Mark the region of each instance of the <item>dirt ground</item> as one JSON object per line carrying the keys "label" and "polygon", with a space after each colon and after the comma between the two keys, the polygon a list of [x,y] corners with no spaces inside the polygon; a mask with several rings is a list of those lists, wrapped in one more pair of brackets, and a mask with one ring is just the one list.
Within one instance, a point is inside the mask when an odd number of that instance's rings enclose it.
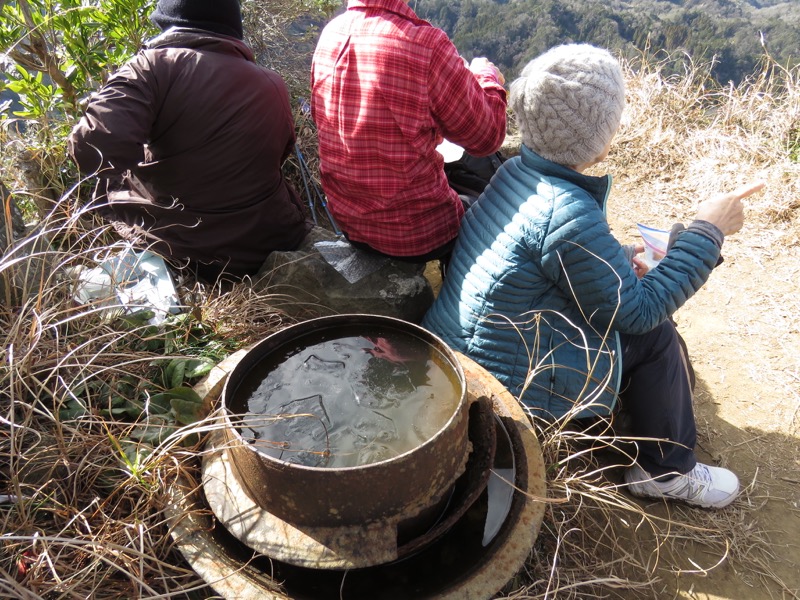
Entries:
{"label": "dirt ground", "polygon": [[[656,598],[751,600],[800,598],[800,350],[800,250],[797,243],[788,248],[780,240],[791,239],[797,223],[765,228],[750,222],[737,235],[727,238],[723,249],[724,263],[715,270],[707,284],[674,317],[685,340],[697,375],[696,402],[700,460],[730,468],[738,474],[745,492],[724,515],[714,515],[714,519],[730,519],[735,536],[730,538],[728,556],[720,555],[695,542],[703,533],[678,540],[663,549],[656,573],[664,586]],[[638,198],[612,195],[609,207],[610,223],[620,241],[637,241],[636,219],[661,228],[670,224],[647,221]],[[691,508],[680,514],[696,519],[701,528],[709,511]],[[664,516],[677,509],[658,503],[647,507],[652,514]]]}

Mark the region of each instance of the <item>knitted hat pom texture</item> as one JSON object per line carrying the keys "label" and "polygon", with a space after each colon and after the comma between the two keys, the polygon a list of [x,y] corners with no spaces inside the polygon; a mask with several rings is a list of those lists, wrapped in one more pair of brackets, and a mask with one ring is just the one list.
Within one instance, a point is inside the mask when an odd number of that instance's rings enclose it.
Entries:
{"label": "knitted hat pom texture", "polygon": [[532,61],[524,68],[521,75],[511,86],[510,103],[518,124],[523,143],[545,159],[567,166],[576,166],[594,161],[603,151],[618,129],[625,103],[624,78],[619,63],[608,51],[586,44],[568,44],[553,48]]}

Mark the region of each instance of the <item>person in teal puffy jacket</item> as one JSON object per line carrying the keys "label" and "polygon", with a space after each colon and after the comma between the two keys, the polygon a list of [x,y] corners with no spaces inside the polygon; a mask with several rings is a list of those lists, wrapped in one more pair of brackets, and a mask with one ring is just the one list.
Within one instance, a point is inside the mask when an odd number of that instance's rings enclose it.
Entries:
{"label": "person in teal puffy jacket", "polygon": [[694,451],[696,435],[691,388],[677,333],[669,317],[704,284],[719,261],[724,236],[737,232],[744,222],[741,199],[762,188],[762,183],[750,184],[700,203],[696,219],[676,236],[665,258],[649,272],[611,233],[604,213],[612,178],[587,175],[585,170],[605,160],[624,108],[624,79],[619,63],[606,51],[589,45],[573,44],[556,47],[529,63],[511,87],[510,105],[515,114],[523,143],[520,155],[505,162],[474,206],[466,213],[440,295],[423,320],[423,325],[455,349],[479,362],[521,400],[534,416],[549,419],[610,415],[618,398],[630,416],[631,435],[640,439],[636,459],[626,470],[625,479],[633,495],[680,500],[692,505],[723,508],[739,494],[739,480],[731,471],[697,462]]}

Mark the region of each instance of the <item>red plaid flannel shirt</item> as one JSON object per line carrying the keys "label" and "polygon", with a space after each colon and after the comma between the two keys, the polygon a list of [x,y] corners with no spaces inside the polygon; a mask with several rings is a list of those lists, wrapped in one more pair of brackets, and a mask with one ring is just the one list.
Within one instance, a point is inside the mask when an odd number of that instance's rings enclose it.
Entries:
{"label": "red plaid flannel shirt", "polygon": [[349,0],[347,11],[329,23],[323,31],[314,54],[312,69],[312,114],[318,129],[321,181],[333,216],[352,241],[363,242],[384,253],[395,256],[418,256],[440,247],[457,236],[463,209],[460,198],[448,185],[436,146],[445,138],[465,148],[471,155],[484,156],[498,150],[504,140],[506,127],[506,92],[491,70],[477,74],[471,72],[443,31],[418,18],[403,0]]}

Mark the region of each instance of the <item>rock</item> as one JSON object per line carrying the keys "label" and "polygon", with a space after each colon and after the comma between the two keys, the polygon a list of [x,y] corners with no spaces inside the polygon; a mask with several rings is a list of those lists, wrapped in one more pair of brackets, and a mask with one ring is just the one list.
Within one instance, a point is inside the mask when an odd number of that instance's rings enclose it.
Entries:
{"label": "rock", "polygon": [[380,260],[374,255],[353,249],[348,266],[374,268],[378,269],[352,283],[326,260],[315,245],[319,242],[336,242],[341,240],[332,233],[315,226],[296,251],[273,252],[254,278],[254,288],[265,291],[274,297],[274,305],[294,317],[305,318],[335,314],[374,314],[398,318],[418,324],[434,299],[432,287],[424,275],[425,265],[408,263],[390,259]]}

